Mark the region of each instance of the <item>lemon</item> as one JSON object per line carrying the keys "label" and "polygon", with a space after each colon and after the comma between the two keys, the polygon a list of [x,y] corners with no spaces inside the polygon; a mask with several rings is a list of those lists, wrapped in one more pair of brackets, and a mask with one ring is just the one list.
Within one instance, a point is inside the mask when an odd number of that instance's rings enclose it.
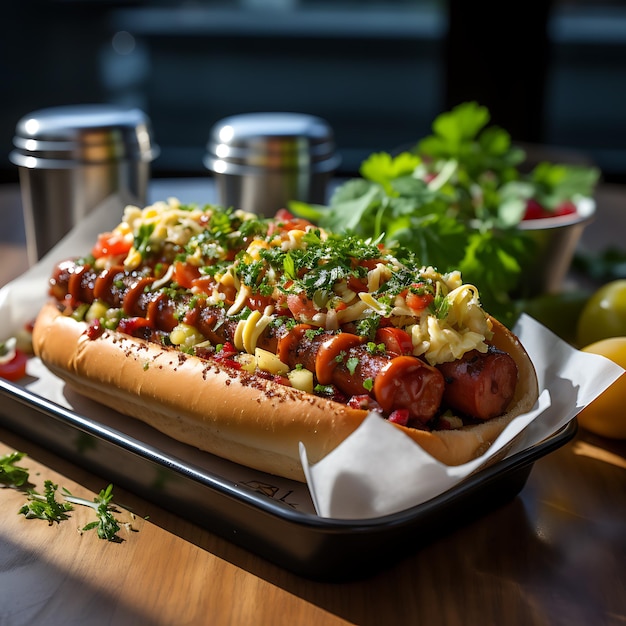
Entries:
{"label": "lemon", "polygon": [[[598,397],[578,414],[578,424],[583,428],[593,433],[604,437],[616,439],[626,439],[626,374],[623,374]],[[602,355],[626,369],[626,336],[620,336],[601,340],[584,347],[581,351],[585,352]]]}

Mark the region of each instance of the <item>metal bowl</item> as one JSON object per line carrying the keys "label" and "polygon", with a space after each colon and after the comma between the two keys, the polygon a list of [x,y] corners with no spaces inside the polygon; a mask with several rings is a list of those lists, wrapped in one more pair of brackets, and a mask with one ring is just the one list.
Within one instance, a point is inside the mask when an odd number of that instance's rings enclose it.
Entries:
{"label": "metal bowl", "polygon": [[532,260],[524,266],[518,295],[526,298],[560,291],[573,260],[577,246],[585,228],[596,218],[596,202],[591,198],[585,198],[577,202],[577,214],[522,221],[518,227],[531,238],[535,246]]}

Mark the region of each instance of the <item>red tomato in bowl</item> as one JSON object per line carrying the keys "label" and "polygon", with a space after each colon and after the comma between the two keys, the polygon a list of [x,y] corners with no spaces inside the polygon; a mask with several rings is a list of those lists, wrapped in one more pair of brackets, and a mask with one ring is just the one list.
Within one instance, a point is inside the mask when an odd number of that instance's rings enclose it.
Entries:
{"label": "red tomato in bowl", "polygon": [[573,215],[577,213],[576,205],[570,201],[565,201],[561,203],[553,210],[549,210],[545,208],[536,200],[531,198],[527,201],[525,213],[522,220],[530,220],[557,217],[568,215]]}

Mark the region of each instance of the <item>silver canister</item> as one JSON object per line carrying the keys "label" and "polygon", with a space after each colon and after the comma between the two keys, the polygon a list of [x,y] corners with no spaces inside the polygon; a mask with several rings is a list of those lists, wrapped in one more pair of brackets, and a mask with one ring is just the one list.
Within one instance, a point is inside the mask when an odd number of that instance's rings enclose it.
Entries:
{"label": "silver canister", "polygon": [[328,123],[319,117],[297,113],[266,112],[236,115],[223,119],[214,125],[211,130],[203,165],[213,174],[216,183],[218,200],[221,205],[241,209],[264,216],[270,217],[293,200],[321,204],[326,203],[327,185],[341,160],[335,151],[334,133]]}
{"label": "silver canister", "polygon": [[55,107],[35,111],[18,120],[14,140],[14,149],[10,154],[10,161],[18,166],[29,261],[32,265],[70,231],[72,227],[101,203],[111,198],[119,205],[120,213],[112,216],[112,226],[117,223],[124,205],[130,203],[145,205],[151,164],[158,154],[158,147],[153,143],[150,119],[139,109],[111,105],[93,104]]}

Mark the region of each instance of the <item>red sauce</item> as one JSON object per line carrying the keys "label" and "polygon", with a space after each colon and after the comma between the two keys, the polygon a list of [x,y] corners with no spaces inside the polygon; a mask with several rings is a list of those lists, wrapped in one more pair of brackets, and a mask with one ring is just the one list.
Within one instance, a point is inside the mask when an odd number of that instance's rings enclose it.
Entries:
{"label": "red sauce", "polygon": [[124,297],[123,305],[123,309],[126,314],[130,316],[134,315],[137,310],[137,305],[140,295],[144,292],[145,288],[156,280],[152,277],[145,278],[138,279],[133,285],[131,285],[128,289]]}

